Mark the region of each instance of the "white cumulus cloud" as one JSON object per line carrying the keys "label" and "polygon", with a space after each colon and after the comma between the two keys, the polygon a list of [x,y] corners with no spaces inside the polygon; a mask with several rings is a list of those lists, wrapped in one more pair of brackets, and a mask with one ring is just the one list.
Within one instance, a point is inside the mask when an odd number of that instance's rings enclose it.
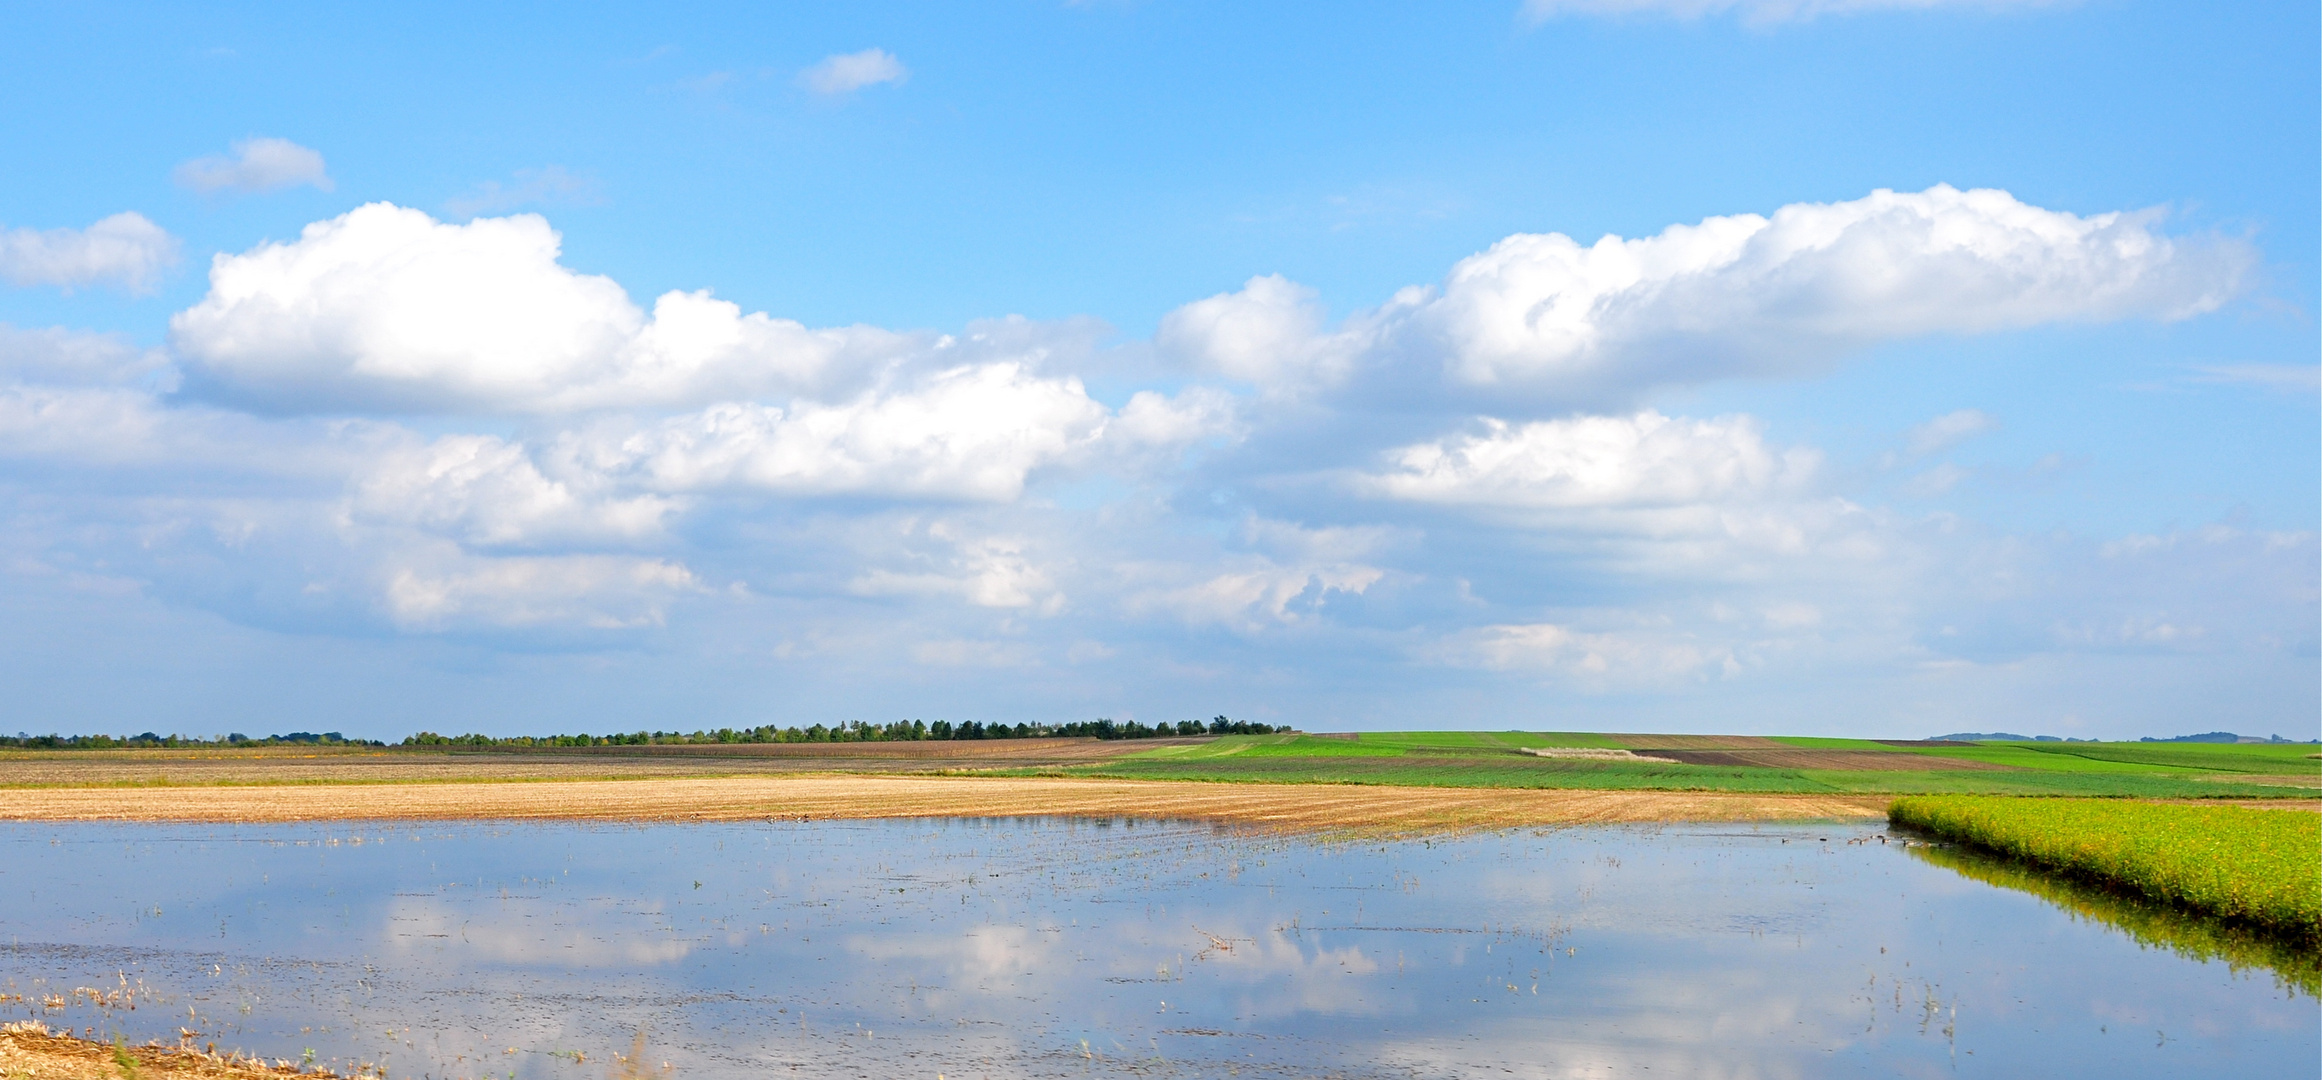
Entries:
{"label": "white cumulus cloud", "polygon": [[148,292],[179,257],[179,242],[171,234],[139,213],[125,212],[105,217],[85,229],[62,228],[43,230],[21,227],[0,231],[0,277],[18,286],[53,285],[68,287],[93,284],[116,284],[135,293]]}
{"label": "white cumulus cloud", "polygon": [[1389,469],[1363,477],[1358,486],[1372,493],[1415,502],[1531,509],[1661,506],[1734,501],[1797,489],[1811,478],[1820,460],[1812,450],[1777,451],[1765,445],[1759,423],[1745,415],[1704,421],[1673,418],[1648,410],[1627,416],[1586,416],[1516,425],[1493,419],[1483,420],[1483,431],[1404,447],[1389,453]]}
{"label": "white cumulus cloud", "polygon": [[[1935,334],[1977,334],[2065,322],[2181,319],[2217,309],[2240,291],[2257,257],[2251,244],[2221,237],[2165,235],[2155,212],[2079,215],[2027,205],[2004,191],[1937,186],[1916,194],[1882,190],[1849,202],[1791,204],[1772,213],[1715,217],[1635,240],[1608,235],[1589,245],[1559,233],[1513,235],[1456,264],[1436,290],[1408,289],[1330,333],[1319,329],[1311,295],[1275,278],[1181,308],[1165,321],[1162,347],[1200,355],[1215,369],[1247,379],[1303,372],[1325,382],[1350,366],[1395,392],[1413,389],[1566,404],[1621,402],[1655,386],[1811,371],[1844,352],[1878,342]],[[1420,376],[1431,369],[1447,386],[1430,386]]]}
{"label": "white cumulus cloud", "polygon": [[1179,307],[1162,318],[1154,343],[1165,355],[1191,366],[1260,385],[1336,382],[1344,373],[1347,355],[1321,332],[1326,312],[1314,290],[1276,275],[1252,277],[1241,290],[1214,295]]}
{"label": "white cumulus cloud", "polygon": [[1041,378],[1016,363],[993,363],[940,372],[905,390],[870,393],[838,405],[801,400],[787,408],[746,402],[725,403],[630,431],[600,429],[567,437],[554,452],[579,467],[625,478],[643,487],[670,492],[747,488],[801,495],[873,493],[946,499],[1004,501],[1019,495],[1029,473],[1092,445],[1103,433],[1109,411],[1088,397],[1077,380]]}
{"label": "white cumulus cloud", "polygon": [[856,53],[832,55],[805,69],[798,77],[799,84],[815,93],[828,96],[844,95],[872,85],[902,82],[908,74],[904,65],[893,55],[880,48],[869,48]]}
{"label": "white cumulus cloud", "polygon": [[1787,205],[1773,214],[1719,217],[1633,241],[1609,235],[1586,247],[1561,234],[1515,235],[1454,266],[1439,297],[1413,312],[1412,321],[1444,347],[1450,377],[1474,386],[1565,386],[1781,373],[1875,341],[1939,333],[1982,333],[2051,323],[2144,317],[2170,321],[2216,309],[2237,292],[2256,255],[2246,244],[2216,238],[2175,239],[2159,234],[2153,214],[2104,213],[2086,217],[2030,206],[2002,191],[1937,187],[1918,193],[1879,192],[1853,202]]}
{"label": "white cumulus cloud", "polygon": [[181,186],[202,193],[222,191],[265,192],[306,184],[327,192],[336,186],[328,175],[321,153],[282,138],[258,137],[233,141],[229,155],[211,155],[183,162],[173,173],[173,179]]}
{"label": "white cumulus cloud", "polygon": [[552,412],[595,408],[690,404],[808,387],[843,358],[872,359],[897,351],[905,337],[867,328],[816,331],[695,292],[666,292],[648,317],[610,278],[578,273],[558,264],[561,239],[537,214],[442,224],[421,211],[376,202],[306,228],[298,239],[214,259],[209,294],[171,320],[172,342],[199,375],[231,393],[284,409]]}
{"label": "white cumulus cloud", "polygon": [[563,541],[619,542],[660,537],[666,517],[680,507],[673,498],[648,494],[615,495],[602,492],[601,486],[544,476],[522,445],[486,435],[446,435],[424,445],[404,448],[384,455],[355,483],[347,511],[354,520],[375,524],[400,524],[451,537],[469,545],[488,546]]}

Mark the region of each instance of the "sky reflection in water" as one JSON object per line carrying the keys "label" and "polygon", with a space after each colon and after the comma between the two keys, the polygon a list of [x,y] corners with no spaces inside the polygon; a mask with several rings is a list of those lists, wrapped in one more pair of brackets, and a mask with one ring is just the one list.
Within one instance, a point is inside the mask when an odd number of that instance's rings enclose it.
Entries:
{"label": "sky reflection in water", "polygon": [[[1151,822],[957,821],[666,825],[0,826],[1,972],[13,1014],[173,1040],[181,1023],[266,1057],[381,1062],[396,1076],[598,1077],[641,1029],[677,1076],[1024,1076],[1089,1074],[1602,1077],[2310,1075],[2322,1043],[2316,1004],[2260,970],[2199,962],[1881,845],[1861,826],[1598,827],[1364,844],[1318,843]],[[137,1011],[41,1010],[39,994],[126,979],[151,991]]]}

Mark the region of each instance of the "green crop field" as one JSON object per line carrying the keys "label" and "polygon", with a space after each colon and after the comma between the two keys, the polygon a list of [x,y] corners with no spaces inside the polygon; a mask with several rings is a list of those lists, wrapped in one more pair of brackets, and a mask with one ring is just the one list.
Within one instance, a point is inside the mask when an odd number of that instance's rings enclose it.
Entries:
{"label": "green crop field", "polygon": [[2146,897],[2322,943],[2322,817],[2311,813],[2214,806],[2165,805],[2104,800],[1967,797],[1917,797],[1898,799],[1889,813],[1894,821],[2051,870],[2099,882]]}
{"label": "green crop field", "polygon": [[[1389,784],[1431,786],[1875,794],[1982,794],[2191,798],[2313,796],[2322,792],[2322,764],[2311,745],[1993,742],[1966,746],[1898,746],[1861,739],[1783,738],[1738,748],[1697,751],[1638,751],[1645,759],[1548,758],[1525,754],[1524,747],[1621,749],[1620,738],[1587,732],[1393,732],[1338,736],[1291,734],[1224,737],[1196,745],[1158,747],[1095,764],[1064,767],[1066,775],[1233,782]],[[1710,754],[1709,763],[1653,761],[1651,754]],[[1930,756],[1981,765],[1946,769],[1924,759]]]}

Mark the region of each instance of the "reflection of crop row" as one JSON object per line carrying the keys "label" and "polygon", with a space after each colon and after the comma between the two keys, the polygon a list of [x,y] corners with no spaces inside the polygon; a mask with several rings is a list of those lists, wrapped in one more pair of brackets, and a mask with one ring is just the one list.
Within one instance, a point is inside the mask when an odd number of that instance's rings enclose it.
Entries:
{"label": "reflection of crop row", "polygon": [[2310,945],[2322,941],[2322,816],[2307,812],[2139,803],[2115,800],[1935,796],[1898,799],[1889,811],[1894,822],[2141,896],[2304,939]]}
{"label": "reflection of crop row", "polygon": [[2021,863],[1965,848],[1919,844],[1908,847],[1912,855],[1979,881],[2036,895],[2077,918],[2119,929],[2144,946],[2165,949],[2198,962],[2222,961],[2236,970],[2258,966],[2273,971],[2280,986],[2322,998],[2322,955],[2290,938],[2219,919],[2190,913],[2180,907],[2148,901],[2116,889],[2097,887],[2027,867]]}

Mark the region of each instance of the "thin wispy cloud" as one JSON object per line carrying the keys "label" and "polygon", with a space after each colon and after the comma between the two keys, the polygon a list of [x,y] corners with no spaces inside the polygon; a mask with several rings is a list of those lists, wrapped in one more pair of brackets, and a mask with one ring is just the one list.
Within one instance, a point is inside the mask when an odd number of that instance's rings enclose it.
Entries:
{"label": "thin wispy cloud", "polygon": [[202,193],[229,191],[255,193],[272,191],[304,185],[328,192],[335,189],[321,153],[282,138],[256,137],[233,141],[230,154],[205,156],[182,163],[172,174],[177,185]]}
{"label": "thin wispy cloud", "polygon": [[832,55],[805,69],[798,77],[798,84],[819,96],[843,96],[874,85],[903,82],[908,76],[907,68],[892,54],[875,47],[854,53]]}
{"label": "thin wispy cloud", "polygon": [[2311,396],[2322,391],[2322,366],[2291,364],[2229,364],[2195,366],[2190,381],[2201,383],[2252,387],[2280,393]]}
{"label": "thin wispy cloud", "polygon": [[1978,409],[1960,409],[1932,419],[1910,429],[1906,442],[1909,453],[1914,456],[1923,456],[1944,450],[1976,436],[1998,430],[1998,419]]}
{"label": "thin wispy cloud", "polygon": [[485,180],[466,192],[446,200],[444,209],[457,216],[467,217],[528,207],[559,208],[604,205],[605,199],[601,184],[593,177],[576,174],[557,164],[516,170],[510,181]]}
{"label": "thin wispy cloud", "polygon": [[1535,24],[1562,17],[1589,16],[1600,17],[1647,16],[1686,21],[1730,15],[1748,23],[1760,25],[1810,20],[1820,17],[1887,11],[1920,11],[1938,9],[1995,10],[2056,6],[2069,0],[1526,0],[1521,10],[1524,19]]}

